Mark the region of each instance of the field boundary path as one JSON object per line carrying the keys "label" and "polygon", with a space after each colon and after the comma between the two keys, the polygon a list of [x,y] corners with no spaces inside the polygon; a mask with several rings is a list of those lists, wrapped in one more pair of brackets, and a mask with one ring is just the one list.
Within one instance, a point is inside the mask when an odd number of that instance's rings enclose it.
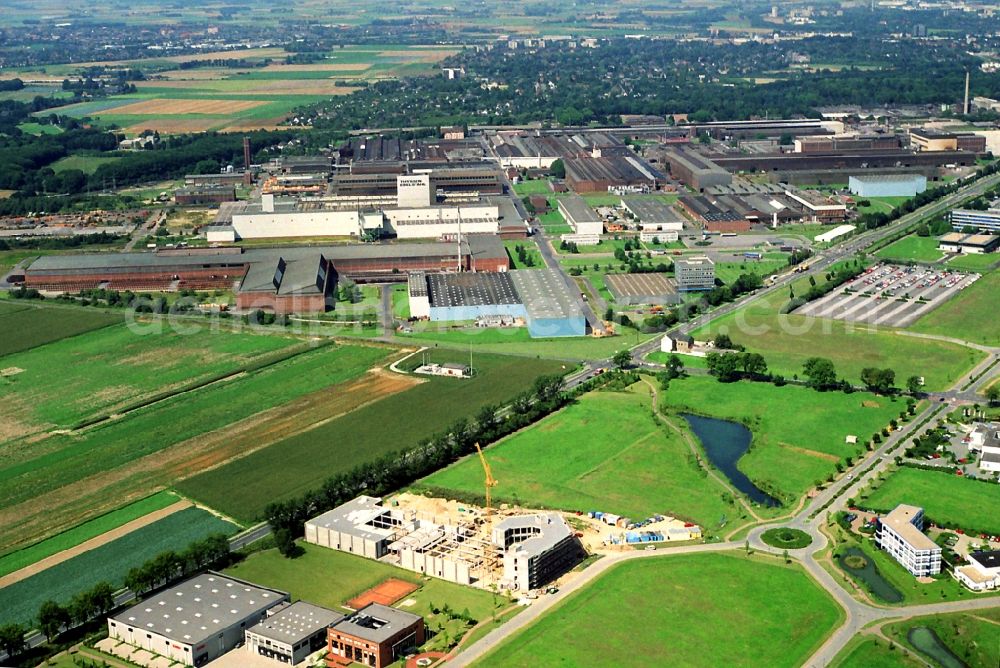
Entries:
{"label": "field boundary path", "polygon": [[6,587],[75,557],[83,553],[97,548],[182,510],[195,506],[192,502],[186,499],[182,499],[164,508],[149,513],[85,541],[77,545],[42,559],[30,565],[8,574],[0,578],[0,588]]}

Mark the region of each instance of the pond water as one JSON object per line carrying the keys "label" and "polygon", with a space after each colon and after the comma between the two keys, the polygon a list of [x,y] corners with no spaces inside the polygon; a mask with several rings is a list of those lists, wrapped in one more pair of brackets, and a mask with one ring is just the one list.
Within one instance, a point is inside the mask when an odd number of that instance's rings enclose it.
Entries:
{"label": "pond water", "polygon": [[684,413],[682,415],[687,421],[702,444],[711,463],[725,475],[737,490],[743,493],[752,501],[768,506],[781,506],[779,501],[757,487],[737,466],[738,459],[749,450],[753,434],[742,424],[731,421]]}
{"label": "pond water", "polygon": [[951,652],[949,648],[943,644],[933,630],[922,626],[910,628],[906,639],[918,650],[932,659],[944,668],[966,668],[966,664]]}
{"label": "pond water", "polygon": [[856,547],[851,547],[846,549],[838,559],[839,566],[850,575],[866,584],[874,596],[888,603],[897,603],[903,600],[902,594],[889,582],[881,575],[870,558],[860,549]]}

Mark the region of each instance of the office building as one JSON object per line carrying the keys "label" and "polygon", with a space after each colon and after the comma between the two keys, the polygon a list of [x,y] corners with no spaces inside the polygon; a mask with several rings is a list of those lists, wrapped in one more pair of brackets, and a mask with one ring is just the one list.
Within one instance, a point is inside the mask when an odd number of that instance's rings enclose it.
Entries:
{"label": "office building", "polygon": [[891,556],[915,577],[926,577],[938,574],[941,570],[941,548],[923,533],[924,514],[922,508],[904,504],[900,504],[886,516],[877,520],[875,539],[877,545]]}
{"label": "office building", "polygon": [[674,263],[677,286],[678,291],[691,291],[710,290],[715,287],[715,271],[714,262],[706,256],[690,256],[676,259]]}

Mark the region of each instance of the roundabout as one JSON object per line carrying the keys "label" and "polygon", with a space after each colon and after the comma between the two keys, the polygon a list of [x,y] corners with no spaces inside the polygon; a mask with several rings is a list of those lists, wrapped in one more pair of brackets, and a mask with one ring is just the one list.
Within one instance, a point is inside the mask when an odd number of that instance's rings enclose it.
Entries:
{"label": "roundabout", "polygon": [[780,527],[766,530],[760,536],[760,540],[767,545],[775,548],[793,550],[808,547],[813,541],[812,537],[804,531],[788,527]]}

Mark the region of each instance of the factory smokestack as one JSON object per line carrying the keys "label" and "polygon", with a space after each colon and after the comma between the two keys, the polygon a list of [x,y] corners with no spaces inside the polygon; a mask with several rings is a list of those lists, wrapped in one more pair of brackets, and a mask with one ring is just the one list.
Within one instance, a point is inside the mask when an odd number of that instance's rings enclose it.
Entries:
{"label": "factory smokestack", "polygon": [[964,101],[962,111],[963,115],[967,115],[971,113],[969,93],[970,83],[970,74],[968,70],[966,72],[965,84],[964,97]]}

